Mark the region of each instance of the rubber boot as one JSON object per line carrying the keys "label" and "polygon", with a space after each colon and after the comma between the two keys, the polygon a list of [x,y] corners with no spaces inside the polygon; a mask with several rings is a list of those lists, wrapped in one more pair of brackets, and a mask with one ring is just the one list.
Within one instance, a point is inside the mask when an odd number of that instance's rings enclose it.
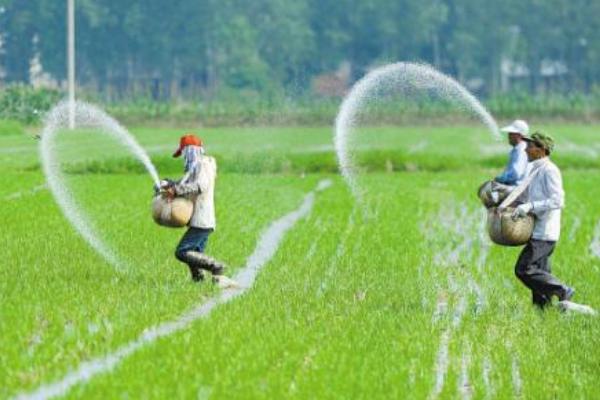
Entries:
{"label": "rubber boot", "polygon": [[224,264],[211,257],[206,255],[206,254],[195,251],[187,251],[184,255],[184,260],[188,265],[197,267],[206,270],[210,271],[214,275],[222,275],[226,267]]}
{"label": "rubber boot", "polygon": [[203,270],[198,267],[197,266],[188,264],[189,269],[191,274],[191,277],[194,282],[201,282],[204,280],[205,276]]}

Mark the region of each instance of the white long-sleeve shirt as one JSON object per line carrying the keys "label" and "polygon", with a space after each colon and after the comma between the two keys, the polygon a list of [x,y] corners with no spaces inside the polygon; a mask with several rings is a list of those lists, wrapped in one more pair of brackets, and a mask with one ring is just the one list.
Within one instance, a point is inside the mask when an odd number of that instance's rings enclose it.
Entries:
{"label": "white long-sleeve shirt", "polygon": [[529,163],[528,174],[536,174],[533,178],[527,189],[526,202],[530,202],[532,206],[532,211],[535,216],[535,223],[532,238],[537,240],[554,241],[558,241],[560,236],[561,216],[561,210],[564,206],[564,193],[561,174],[559,168],[546,157]]}
{"label": "white long-sleeve shirt", "polygon": [[188,226],[199,228],[210,229],[216,229],[216,224],[214,198],[214,188],[217,171],[217,167],[216,160],[212,157],[201,155],[196,163],[200,164],[183,177],[175,186],[175,190],[177,195],[189,197],[194,203],[194,210]]}

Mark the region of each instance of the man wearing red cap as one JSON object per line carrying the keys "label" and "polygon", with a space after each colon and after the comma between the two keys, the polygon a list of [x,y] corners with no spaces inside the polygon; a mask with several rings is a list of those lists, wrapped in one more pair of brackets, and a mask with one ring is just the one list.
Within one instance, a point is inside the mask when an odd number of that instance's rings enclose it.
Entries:
{"label": "man wearing red cap", "polygon": [[216,224],[214,206],[214,190],[217,168],[215,158],[205,155],[202,139],[192,134],[188,134],[181,137],[179,146],[172,157],[179,157],[183,154],[185,175],[178,181],[165,188],[171,196],[185,196],[194,202],[194,210],[189,223],[189,227],[176,248],[175,255],[178,260],[188,265],[193,281],[200,281],[204,280],[204,270],[212,273],[214,282],[218,282],[224,271],[225,265],[204,254],[209,235],[214,231]]}

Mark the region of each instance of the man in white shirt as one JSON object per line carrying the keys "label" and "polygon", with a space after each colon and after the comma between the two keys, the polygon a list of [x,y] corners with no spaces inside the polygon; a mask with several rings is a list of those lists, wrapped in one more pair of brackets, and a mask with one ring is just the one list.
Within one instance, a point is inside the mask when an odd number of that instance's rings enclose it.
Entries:
{"label": "man in white shirt", "polygon": [[194,210],[187,230],[177,247],[175,255],[178,260],[188,265],[193,281],[200,281],[204,280],[204,270],[211,272],[216,283],[223,274],[225,268],[224,264],[204,254],[209,235],[214,231],[216,225],[214,203],[214,190],[217,168],[215,159],[205,154],[202,140],[191,133],[181,137],[179,146],[173,157],[184,156],[184,169],[185,175],[178,181],[166,188],[171,197],[183,196],[188,198],[194,202]]}
{"label": "man in white shirt", "polygon": [[541,308],[551,303],[552,296],[556,295],[560,301],[570,300],[575,290],[563,284],[551,274],[551,268],[550,259],[560,235],[561,210],[564,206],[564,193],[561,174],[557,166],[550,161],[549,157],[554,147],[554,142],[551,137],[540,133],[535,133],[530,137],[523,137],[527,144],[526,152],[530,163],[530,169],[529,174],[533,176],[523,198],[524,202],[515,209],[513,218],[523,217],[529,214],[533,214],[535,219],[532,237],[521,253],[515,267],[515,274],[532,292],[533,303]]}

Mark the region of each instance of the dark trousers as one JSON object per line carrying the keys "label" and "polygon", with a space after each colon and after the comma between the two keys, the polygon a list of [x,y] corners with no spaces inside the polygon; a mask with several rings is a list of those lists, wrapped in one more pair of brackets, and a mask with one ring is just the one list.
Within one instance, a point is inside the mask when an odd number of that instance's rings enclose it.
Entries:
{"label": "dark trousers", "polygon": [[552,295],[560,296],[565,293],[567,287],[551,274],[551,265],[549,257],[551,256],[556,246],[556,242],[531,239],[522,251],[515,266],[515,275],[531,290],[533,303],[538,306],[543,307],[550,303]]}
{"label": "dark trousers", "polygon": [[204,253],[208,240],[209,235],[211,234],[213,230],[209,229],[190,227],[183,236],[178,245],[176,249],[175,254],[176,258],[185,263],[185,253],[188,251],[196,251],[200,253]]}

